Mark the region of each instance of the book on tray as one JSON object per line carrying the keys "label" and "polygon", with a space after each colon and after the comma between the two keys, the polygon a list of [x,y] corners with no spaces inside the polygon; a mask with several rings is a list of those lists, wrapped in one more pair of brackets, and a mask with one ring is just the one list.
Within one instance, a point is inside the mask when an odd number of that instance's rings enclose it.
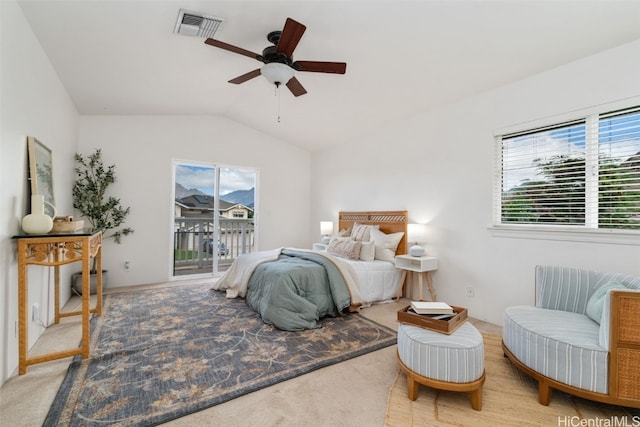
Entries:
{"label": "book on tray", "polygon": [[414,312],[418,314],[437,315],[451,315],[455,314],[455,313],[452,307],[446,303],[442,302],[415,301],[414,301],[411,301],[411,308]]}

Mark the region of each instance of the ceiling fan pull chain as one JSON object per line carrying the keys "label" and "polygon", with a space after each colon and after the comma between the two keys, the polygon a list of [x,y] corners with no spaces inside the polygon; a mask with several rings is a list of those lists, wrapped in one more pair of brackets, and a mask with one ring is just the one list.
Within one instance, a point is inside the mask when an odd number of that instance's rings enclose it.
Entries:
{"label": "ceiling fan pull chain", "polygon": [[275,87],[275,95],[277,98],[277,123],[279,123],[281,122],[280,113],[280,83],[276,82]]}

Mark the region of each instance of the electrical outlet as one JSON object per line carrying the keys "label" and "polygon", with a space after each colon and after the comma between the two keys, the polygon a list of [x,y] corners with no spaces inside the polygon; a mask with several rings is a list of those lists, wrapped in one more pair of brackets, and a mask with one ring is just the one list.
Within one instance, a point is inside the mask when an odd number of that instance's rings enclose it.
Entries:
{"label": "electrical outlet", "polygon": [[38,303],[34,303],[32,307],[32,321],[38,321],[40,318],[40,308]]}
{"label": "electrical outlet", "polygon": [[123,268],[126,272],[130,271],[131,265],[130,261],[125,261],[123,264]]}
{"label": "electrical outlet", "polygon": [[475,295],[474,288],[472,286],[468,286],[466,289],[466,296],[469,297],[474,297]]}

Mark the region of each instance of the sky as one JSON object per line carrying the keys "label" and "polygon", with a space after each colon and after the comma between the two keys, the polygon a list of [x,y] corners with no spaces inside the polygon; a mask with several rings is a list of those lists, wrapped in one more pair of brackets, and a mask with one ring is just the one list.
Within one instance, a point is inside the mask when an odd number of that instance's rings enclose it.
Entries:
{"label": "sky", "polygon": [[[175,181],[188,189],[195,188],[208,195],[214,195],[214,189],[215,169],[212,167],[188,165],[181,164],[176,166],[175,177]],[[237,190],[248,190],[255,187],[256,174],[255,170],[232,168],[221,168],[220,189],[220,194],[224,195]]]}
{"label": "sky", "polygon": [[[583,124],[578,124],[569,126],[512,138],[508,143],[509,148],[504,152],[503,163],[503,187],[505,191],[513,188],[527,181],[540,180],[545,178],[533,166],[536,158],[549,160],[555,156],[563,155],[571,157],[585,157],[585,146],[587,138],[587,126]],[[601,158],[613,158],[621,162],[640,151],[640,113],[635,112],[630,114],[602,119],[598,122],[598,153]]]}

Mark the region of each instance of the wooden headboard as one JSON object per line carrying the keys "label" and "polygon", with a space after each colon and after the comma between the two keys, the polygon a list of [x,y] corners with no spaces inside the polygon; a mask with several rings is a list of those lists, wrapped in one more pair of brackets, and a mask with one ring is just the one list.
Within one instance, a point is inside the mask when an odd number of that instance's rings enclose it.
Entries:
{"label": "wooden headboard", "polygon": [[357,212],[341,211],[339,214],[339,221],[338,230],[350,229],[354,223],[373,225],[379,225],[381,231],[387,234],[399,232],[405,232],[398,246],[396,253],[398,255],[407,254],[407,237],[408,211],[377,211]]}

